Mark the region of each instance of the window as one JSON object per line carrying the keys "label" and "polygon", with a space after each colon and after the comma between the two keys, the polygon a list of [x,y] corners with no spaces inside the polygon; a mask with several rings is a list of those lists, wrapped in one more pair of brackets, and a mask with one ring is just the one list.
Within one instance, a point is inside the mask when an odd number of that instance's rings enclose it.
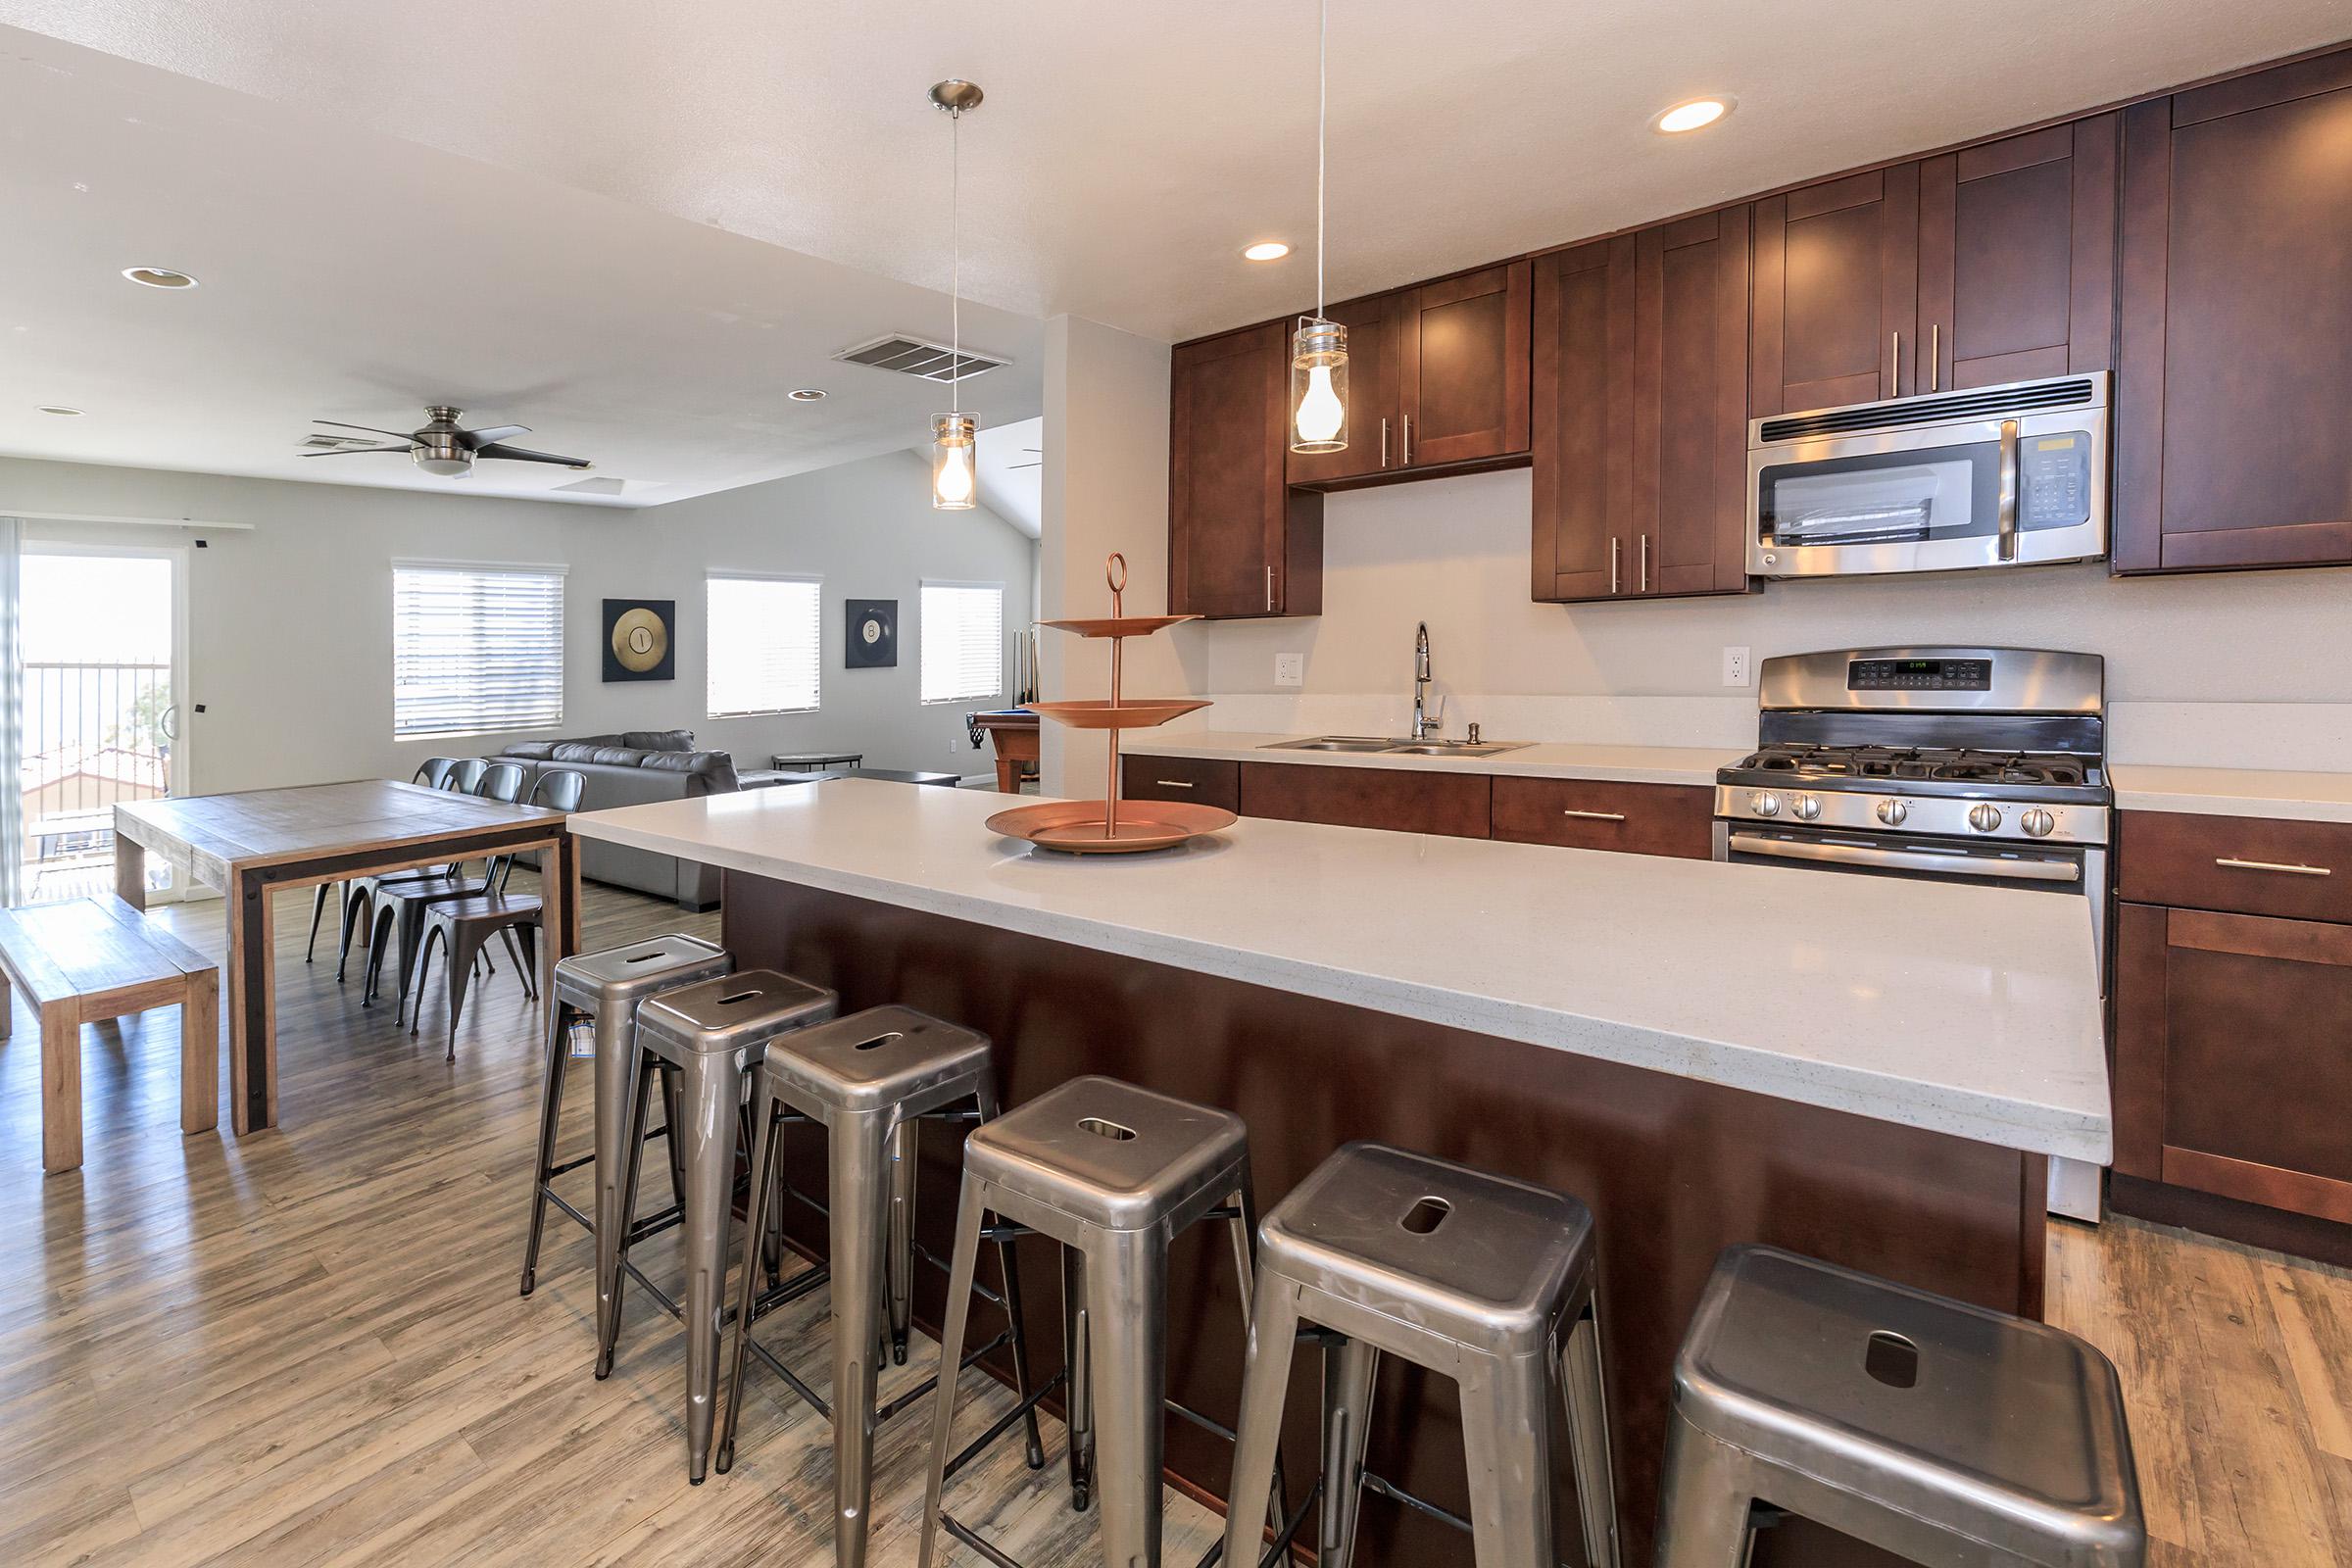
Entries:
{"label": "window", "polygon": [[920,698],[923,703],[956,702],[1000,696],[1003,688],[1003,589],[1001,585],[923,582],[921,586],[920,613],[921,659]]}
{"label": "window", "polygon": [[708,714],[712,717],[811,710],[819,707],[819,579],[808,578],[713,574],[707,579]]}
{"label": "window", "polygon": [[436,564],[395,562],[394,566],[394,695],[396,739],[551,727],[562,722],[564,576],[562,567]]}

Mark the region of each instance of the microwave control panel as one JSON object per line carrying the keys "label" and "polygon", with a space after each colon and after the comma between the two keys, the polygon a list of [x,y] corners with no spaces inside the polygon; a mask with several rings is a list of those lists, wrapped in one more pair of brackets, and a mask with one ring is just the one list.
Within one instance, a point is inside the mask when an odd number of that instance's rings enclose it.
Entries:
{"label": "microwave control panel", "polygon": [[2088,519],[2091,489],[2090,439],[2086,432],[2076,431],[2030,437],[2020,443],[2020,525],[2028,530],[2079,526]]}
{"label": "microwave control panel", "polygon": [[1848,689],[1852,691],[1985,691],[1990,688],[1991,664],[1988,660],[1943,659],[1861,660],[1848,662]]}

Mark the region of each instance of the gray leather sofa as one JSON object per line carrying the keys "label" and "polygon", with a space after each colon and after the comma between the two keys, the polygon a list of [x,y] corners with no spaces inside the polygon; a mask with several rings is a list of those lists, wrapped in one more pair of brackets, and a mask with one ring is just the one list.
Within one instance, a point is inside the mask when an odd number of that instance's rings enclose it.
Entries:
{"label": "gray leather sofa", "polygon": [[[585,777],[583,809],[598,809],[663,800],[675,800],[808,779],[816,775],[770,772],[739,773],[728,752],[694,750],[692,733],[682,731],[635,732],[511,745],[500,755],[524,766],[534,788],[541,771],[562,767]],[[674,900],[683,907],[699,911],[715,907],[720,898],[720,872],[713,867],[604,842],[582,840],[581,869],[586,878]]]}

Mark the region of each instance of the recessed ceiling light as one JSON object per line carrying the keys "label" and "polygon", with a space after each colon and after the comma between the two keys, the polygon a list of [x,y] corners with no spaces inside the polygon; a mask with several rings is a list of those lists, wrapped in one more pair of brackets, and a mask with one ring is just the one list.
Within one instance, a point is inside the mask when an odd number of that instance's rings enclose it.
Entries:
{"label": "recessed ceiling light", "polygon": [[150,287],[168,289],[183,289],[197,286],[198,280],[191,275],[170,269],[146,267],[134,267],[123,270],[122,275],[134,282]]}
{"label": "recessed ceiling light", "polygon": [[47,405],[38,407],[38,412],[48,415],[63,416],[82,416],[86,412],[78,408],[57,405]]}
{"label": "recessed ceiling light", "polygon": [[787,393],[788,399],[798,402],[812,403],[825,399],[828,395],[826,389],[816,388],[802,388],[793,390]]}
{"label": "recessed ceiling light", "polygon": [[1730,96],[1711,96],[1688,101],[1667,109],[1653,121],[1654,129],[1671,134],[1695,130],[1717,122],[1731,112],[1735,102]]}
{"label": "recessed ceiling light", "polygon": [[1283,259],[1291,253],[1292,247],[1286,242],[1269,240],[1250,244],[1243,249],[1242,254],[1246,259],[1254,262],[1269,262]]}

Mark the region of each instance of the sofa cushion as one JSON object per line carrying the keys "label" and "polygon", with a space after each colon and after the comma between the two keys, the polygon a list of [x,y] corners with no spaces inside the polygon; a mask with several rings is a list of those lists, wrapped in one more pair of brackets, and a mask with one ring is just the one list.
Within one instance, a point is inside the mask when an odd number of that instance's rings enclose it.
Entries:
{"label": "sofa cushion", "polygon": [[551,760],[557,743],[550,742],[513,744],[505,748],[501,755],[508,758],[529,760],[544,761]]}
{"label": "sofa cushion", "polygon": [[644,751],[659,753],[691,753],[694,749],[694,733],[686,728],[656,731],[624,731],[619,738],[620,745]]}
{"label": "sofa cushion", "polygon": [[554,745],[550,760],[559,762],[578,762],[616,766],[637,766],[651,754],[624,747],[572,742]]}
{"label": "sofa cushion", "polygon": [[645,768],[682,772],[699,776],[703,782],[702,793],[734,793],[741,787],[730,753],[718,751],[658,752],[645,754],[642,764]]}

